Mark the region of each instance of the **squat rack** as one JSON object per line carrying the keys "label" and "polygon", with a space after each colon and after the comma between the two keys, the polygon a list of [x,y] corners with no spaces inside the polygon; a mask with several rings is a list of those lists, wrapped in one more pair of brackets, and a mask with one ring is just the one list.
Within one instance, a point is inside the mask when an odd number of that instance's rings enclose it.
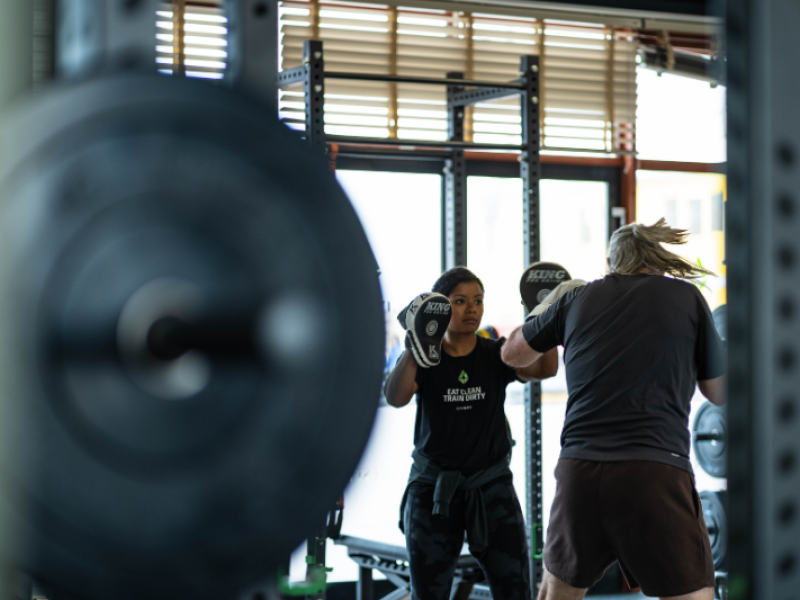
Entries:
{"label": "squat rack", "polygon": [[[370,153],[379,148],[381,154],[412,157],[435,156],[445,158],[442,197],[442,270],[467,264],[466,171],[465,150],[515,150],[520,152],[520,175],[523,185],[524,266],[540,260],[539,207],[539,184],[541,175],[539,117],[539,56],[523,55],[520,60],[520,74],[518,80],[502,83],[464,79],[464,73],[450,71],[445,78],[431,78],[325,71],[323,45],[321,40],[306,40],[303,49],[303,66],[279,72],[277,85],[281,88],[302,84],[304,91],[305,117],[305,140],[319,150],[327,153],[330,143],[344,148],[338,152]],[[405,140],[326,135],[324,131],[324,92],[326,79],[338,79],[447,86],[447,141]],[[533,593],[543,576],[541,387],[541,383],[530,383],[525,386],[526,520],[531,551]],[[464,141],[464,122],[465,108],[474,104],[519,94],[522,122],[521,144],[495,144]]]}

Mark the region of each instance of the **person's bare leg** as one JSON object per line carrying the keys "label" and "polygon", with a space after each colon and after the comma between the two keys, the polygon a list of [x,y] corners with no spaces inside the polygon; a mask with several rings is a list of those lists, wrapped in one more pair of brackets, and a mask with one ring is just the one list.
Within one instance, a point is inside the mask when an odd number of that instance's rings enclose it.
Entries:
{"label": "person's bare leg", "polygon": [[661,597],[661,600],[714,600],[714,588],[708,587],[691,593],[677,596],[665,597]]}
{"label": "person's bare leg", "polygon": [[[576,588],[571,586],[560,580],[550,573],[545,569],[539,594],[537,600],[583,600],[588,588]],[[705,600],[704,596],[701,600]]]}

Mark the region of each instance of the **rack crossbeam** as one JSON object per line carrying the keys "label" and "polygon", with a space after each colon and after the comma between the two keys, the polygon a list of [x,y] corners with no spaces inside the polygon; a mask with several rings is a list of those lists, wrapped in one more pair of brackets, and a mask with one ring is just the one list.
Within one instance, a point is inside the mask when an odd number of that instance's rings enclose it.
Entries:
{"label": "rack crossbeam", "polygon": [[[437,78],[415,77],[398,75],[337,72],[325,71],[325,79],[340,79],[397,83],[405,83],[435,85],[454,85],[453,79],[447,78]],[[508,90],[512,90],[508,95],[524,89],[524,85],[517,81],[504,83],[495,81],[471,80],[459,80],[457,83],[466,87],[483,88],[490,88]]]}
{"label": "rack crossbeam", "polygon": [[280,88],[303,83],[306,75],[306,66],[302,66],[296,68],[279,72],[278,77],[278,85]]}
{"label": "rack crossbeam", "polygon": [[405,140],[385,138],[372,138],[328,135],[325,140],[329,143],[358,146],[393,146],[403,148],[430,148],[476,150],[509,150],[522,151],[526,147],[519,144],[513,144],[481,143],[458,141]]}
{"label": "rack crossbeam", "polygon": [[480,102],[487,102],[493,100],[505,98],[518,94],[520,90],[503,87],[494,87],[492,88],[484,88],[468,89],[453,93],[448,100],[448,106],[468,106],[476,104]]}

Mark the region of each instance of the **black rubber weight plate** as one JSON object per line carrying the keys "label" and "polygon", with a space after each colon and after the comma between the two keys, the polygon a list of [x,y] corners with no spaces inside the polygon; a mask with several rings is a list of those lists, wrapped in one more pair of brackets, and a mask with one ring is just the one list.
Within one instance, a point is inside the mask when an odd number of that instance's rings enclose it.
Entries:
{"label": "black rubber weight plate", "polygon": [[[221,599],[273,574],[305,536],[316,530],[345,487],[365,445],[377,407],[383,366],[384,324],[374,259],[359,221],[321,156],[311,156],[306,144],[272,118],[269,110],[251,104],[220,87],[169,77],[128,77],[92,82],[46,94],[13,121],[0,153],[15,160],[0,166],[4,252],[0,254],[0,406],[6,515],[24,538],[6,545],[18,567],[77,598]],[[265,308],[266,359],[211,364],[208,380],[196,394],[180,399],[159,398],[140,385],[113,352],[99,360],[56,352],[52,342],[68,328],[112,339],[124,305],[143,285],[164,280],[190,282],[204,304],[230,311],[257,303]]]}
{"label": "black rubber weight plate", "polygon": [[726,504],[727,499],[724,491],[716,492],[704,491],[699,493],[705,523],[708,530],[715,570],[725,570],[728,538],[727,531]]}
{"label": "black rubber weight plate", "polygon": [[727,341],[727,305],[723,304],[718,307],[711,313],[718,333],[720,337],[723,341]]}
{"label": "black rubber weight plate", "polygon": [[[713,405],[709,402],[705,402],[700,407],[694,420],[692,431],[693,439],[692,443],[697,462],[705,472],[714,477],[726,477],[727,471],[727,425],[725,408]],[[719,433],[722,439],[718,440],[697,440],[697,433]]]}

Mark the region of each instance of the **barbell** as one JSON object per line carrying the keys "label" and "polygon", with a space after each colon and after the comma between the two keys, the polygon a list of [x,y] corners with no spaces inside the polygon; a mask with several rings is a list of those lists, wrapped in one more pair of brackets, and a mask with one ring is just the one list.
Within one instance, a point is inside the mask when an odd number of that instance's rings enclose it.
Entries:
{"label": "barbell", "polygon": [[324,161],[258,103],[226,89],[200,82],[149,75],[124,74],[61,85],[8,116],[0,140],[0,372],[0,516],[4,530],[3,560],[70,598],[227,599],[271,576],[296,546],[317,528],[345,487],[367,441],[378,404],[383,365],[384,321],[375,261],[358,218]]}

